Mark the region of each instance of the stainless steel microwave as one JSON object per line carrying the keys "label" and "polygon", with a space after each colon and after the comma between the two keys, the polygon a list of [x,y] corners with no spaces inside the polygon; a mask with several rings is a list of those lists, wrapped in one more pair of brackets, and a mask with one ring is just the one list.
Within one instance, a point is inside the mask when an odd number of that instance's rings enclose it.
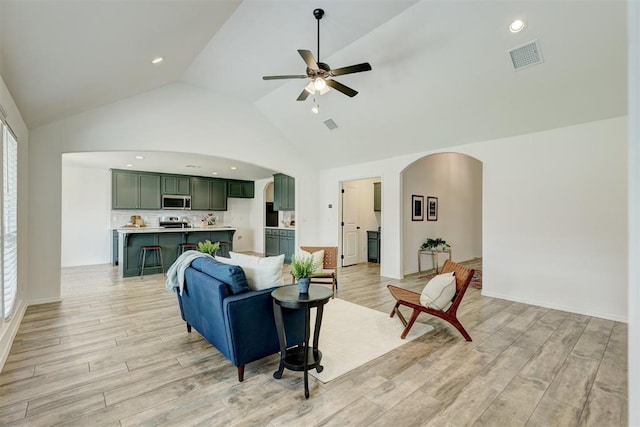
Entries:
{"label": "stainless steel microwave", "polygon": [[191,196],[173,195],[162,195],[162,209],[177,210],[191,210]]}

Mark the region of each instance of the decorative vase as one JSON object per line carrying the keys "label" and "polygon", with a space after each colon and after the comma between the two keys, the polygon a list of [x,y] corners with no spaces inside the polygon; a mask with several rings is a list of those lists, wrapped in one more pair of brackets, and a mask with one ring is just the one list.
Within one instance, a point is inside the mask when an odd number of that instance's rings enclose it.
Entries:
{"label": "decorative vase", "polygon": [[310,283],[310,278],[300,278],[297,283],[298,285],[300,295],[301,294],[308,294],[309,287]]}

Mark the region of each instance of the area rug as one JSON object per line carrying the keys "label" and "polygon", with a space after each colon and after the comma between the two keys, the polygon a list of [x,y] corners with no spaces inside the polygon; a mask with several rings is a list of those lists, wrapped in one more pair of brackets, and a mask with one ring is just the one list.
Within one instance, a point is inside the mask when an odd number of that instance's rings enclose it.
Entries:
{"label": "area rug", "polygon": [[405,340],[401,339],[400,335],[404,328],[400,320],[395,317],[391,318],[387,314],[336,298],[329,301],[324,307],[319,343],[319,348],[323,355],[321,363],[325,370],[318,374],[314,368],[308,373],[324,383],[331,381],[346,373],[399,347],[432,330],[431,326],[416,321]]}

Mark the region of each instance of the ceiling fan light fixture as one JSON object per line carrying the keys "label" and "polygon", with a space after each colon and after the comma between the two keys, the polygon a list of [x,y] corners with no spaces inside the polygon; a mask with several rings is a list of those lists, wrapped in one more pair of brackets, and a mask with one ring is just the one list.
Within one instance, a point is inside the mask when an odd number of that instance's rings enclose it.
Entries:
{"label": "ceiling fan light fixture", "polygon": [[315,92],[314,82],[312,81],[305,86],[305,90],[314,96]]}
{"label": "ceiling fan light fixture", "polygon": [[319,105],[314,105],[311,109],[311,110],[314,114],[318,114],[319,112]]}
{"label": "ceiling fan light fixture", "polygon": [[320,77],[316,77],[314,81],[313,82],[314,88],[319,91],[321,91],[326,88],[327,85],[324,79]]}

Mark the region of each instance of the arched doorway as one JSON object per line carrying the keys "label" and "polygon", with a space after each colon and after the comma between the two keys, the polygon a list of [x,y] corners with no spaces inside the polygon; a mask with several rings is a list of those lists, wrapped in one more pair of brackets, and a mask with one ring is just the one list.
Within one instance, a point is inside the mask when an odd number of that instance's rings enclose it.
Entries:
{"label": "arched doorway", "polygon": [[[403,255],[402,274],[412,274],[418,272],[418,249],[427,237],[445,239],[451,246],[452,260],[460,262],[482,257],[482,162],[472,157],[457,153],[439,153],[426,156],[414,162],[402,172],[402,249]],[[422,270],[433,268],[431,257],[422,257]],[[415,200],[425,200],[419,208],[423,210],[422,215],[417,215],[413,210]],[[444,258],[440,258],[439,263],[444,262]]]}

